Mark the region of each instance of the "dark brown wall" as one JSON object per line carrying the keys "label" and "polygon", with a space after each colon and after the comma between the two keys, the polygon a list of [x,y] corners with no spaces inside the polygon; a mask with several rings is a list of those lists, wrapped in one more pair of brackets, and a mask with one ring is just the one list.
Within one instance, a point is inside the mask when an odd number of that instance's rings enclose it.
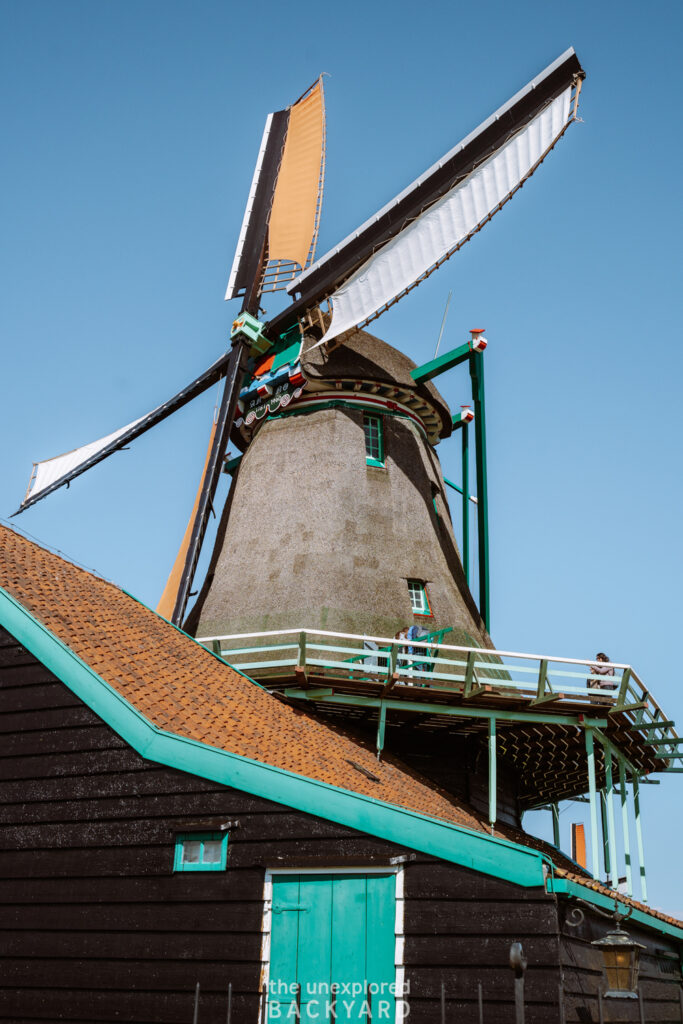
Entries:
{"label": "dark brown wall", "polygon": [[[567,1023],[599,1021],[598,988],[604,988],[602,973],[602,957],[599,950],[590,945],[593,940],[602,938],[614,925],[584,904],[562,902],[559,915],[561,930],[560,952],[564,981]],[[639,978],[647,1024],[662,1022],[680,1022],[683,1018],[683,1006],[680,1000],[680,952],[676,944],[663,935],[657,936],[627,920],[622,926],[634,940],[646,947],[641,953]],[[609,998],[603,1000],[603,1013],[605,1022],[640,1022],[638,1000]],[[577,915],[574,908],[582,913]]]}
{"label": "dark brown wall", "polygon": [[[256,1024],[259,982],[264,867],[389,865],[391,858],[405,857],[405,964],[410,987],[411,1022],[437,1022],[441,982],[445,982],[449,1019],[463,1024],[476,1020],[477,983],[483,984],[487,1024],[511,1021],[512,978],[506,962],[511,941],[521,940],[529,960],[527,1024],[558,1022],[557,986],[560,951],[555,903],[540,890],[528,890],[433,859],[300,812],[143,760],[68,690],[6,634],[0,631],[0,922],[0,1019],[4,1021],[118,1021],[172,1024],[191,1021],[194,986],[198,980],[202,987],[200,1024],[224,1023],[226,986],[232,981],[234,994],[233,1024]],[[196,820],[210,824],[227,819],[240,822],[231,832],[226,872],[172,874],[174,834]]]}

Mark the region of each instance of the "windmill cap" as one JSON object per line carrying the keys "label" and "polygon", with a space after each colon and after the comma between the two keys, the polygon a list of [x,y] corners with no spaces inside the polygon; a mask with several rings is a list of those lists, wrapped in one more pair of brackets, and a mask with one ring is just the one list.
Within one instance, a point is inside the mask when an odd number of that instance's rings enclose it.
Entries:
{"label": "windmill cap", "polygon": [[470,333],[473,334],[480,334],[484,333],[485,329],[481,328],[482,329],[470,329]]}

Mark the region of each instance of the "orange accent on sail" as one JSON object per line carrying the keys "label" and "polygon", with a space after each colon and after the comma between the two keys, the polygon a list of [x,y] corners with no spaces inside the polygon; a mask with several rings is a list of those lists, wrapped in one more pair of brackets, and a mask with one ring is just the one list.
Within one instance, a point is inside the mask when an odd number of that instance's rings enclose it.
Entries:
{"label": "orange accent on sail", "polygon": [[324,119],[322,86],[319,81],[309,94],[291,107],[287,132],[280,169],[274,194],[268,230],[268,260],[289,260],[305,267],[315,232],[323,155]]}
{"label": "orange accent on sail", "polygon": [[156,609],[157,613],[170,621],[174,611],[183,571],[189,547],[202,489],[210,457],[217,426],[215,419],[214,420],[210,434],[205,462],[191,515],[177,555],[160,600]]}
{"label": "orange accent on sail", "polygon": [[583,823],[572,823],[571,828],[571,855],[573,859],[583,867],[587,868],[585,829]]}

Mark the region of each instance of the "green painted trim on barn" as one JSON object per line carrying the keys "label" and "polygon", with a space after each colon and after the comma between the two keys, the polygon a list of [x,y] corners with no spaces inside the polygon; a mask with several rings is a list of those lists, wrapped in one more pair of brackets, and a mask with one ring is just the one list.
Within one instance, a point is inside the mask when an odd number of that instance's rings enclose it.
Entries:
{"label": "green painted trim on barn", "polygon": [[154,725],[7,592],[0,588],[0,622],[18,641],[142,756],[149,760],[217,782],[440,858],[483,873],[503,878],[525,887],[542,886],[544,857],[538,851],[467,829],[232,753],[160,729]]}
{"label": "green painted trim on barn", "polygon": [[[554,877],[548,879],[548,891],[560,896],[574,897],[593,904],[597,907],[614,912],[615,907],[615,898],[607,896],[588,887],[567,879]],[[672,937],[678,941],[683,943],[683,927],[678,927],[653,916],[641,910],[634,909],[629,916],[629,921],[633,921]],[[630,905],[619,900],[619,913],[625,913],[631,909]]]}

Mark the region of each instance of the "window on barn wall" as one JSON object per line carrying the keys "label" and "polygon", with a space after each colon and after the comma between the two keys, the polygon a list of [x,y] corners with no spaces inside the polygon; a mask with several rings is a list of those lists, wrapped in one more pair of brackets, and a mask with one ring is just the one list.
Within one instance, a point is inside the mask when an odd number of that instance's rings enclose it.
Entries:
{"label": "window on barn wall", "polygon": [[381,468],[385,467],[383,424],[381,416],[366,413],[363,416],[363,426],[365,438],[366,464],[370,466]]}
{"label": "window on barn wall", "polygon": [[227,854],[228,832],[186,833],[177,835],[175,843],[174,871],[216,871],[225,869],[227,861]]}
{"label": "window on barn wall", "polygon": [[428,615],[432,614],[426,591],[425,584],[418,580],[410,579],[407,581],[412,611],[415,614]]}

